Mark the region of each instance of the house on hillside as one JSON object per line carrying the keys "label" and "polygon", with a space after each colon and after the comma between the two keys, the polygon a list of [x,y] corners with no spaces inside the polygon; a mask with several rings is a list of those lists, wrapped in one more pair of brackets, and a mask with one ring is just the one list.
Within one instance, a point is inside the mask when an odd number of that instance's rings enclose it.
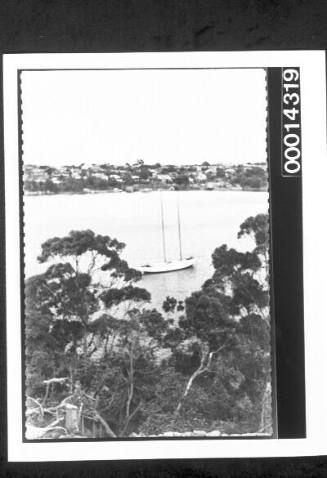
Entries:
{"label": "house on hillside", "polygon": [[151,169],[153,168],[149,169],[149,171],[154,179],[157,178],[158,174],[158,173],[157,169]]}
{"label": "house on hillside", "polygon": [[214,174],[215,176],[217,167],[216,165],[211,165],[207,167],[205,172],[207,173],[205,174]]}
{"label": "house on hillside", "polygon": [[226,168],[225,171],[225,173],[230,175],[235,174],[236,170],[233,168]]}
{"label": "house on hillside", "polygon": [[196,180],[199,182],[203,182],[207,181],[207,177],[205,173],[201,172],[197,172],[199,173],[196,176]]}
{"label": "house on hillside", "polygon": [[37,182],[38,183],[44,182],[48,180],[49,176],[46,170],[41,168],[36,167],[36,168],[24,170],[24,180],[28,180]]}
{"label": "house on hillside", "polygon": [[53,174],[51,178],[51,180],[54,184],[58,184],[57,185],[62,183],[62,178],[61,180],[60,174]]}
{"label": "house on hillside", "polygon": [[108,180],[108,176],[105,173],[101,172],[93,172],[92,176],[97,179],[106,180]]}
{"label": "house on hillside", "polygon": [[75,167],[76,168],[71,168],[71,177],[74,179],[80,179],[82,174],[81,170],[79,168]]}
{"label": "house on hillside", "polygon": [[172,179],[170,175],[166,174],[158,174],[157,177],[157,179],[163,183],[167,184],[172,183]]}
{"label": "house on hillside", "polygon": [[31,165],[27,165],[25,166],[24,167],[24,180],[27,181],[32,181],[34,178],[33,174],[35,167]]}
{"label": "house on hillside", "polygon": [[102,166],[101,166],[97,164],[93,164],[92,163],[91,168],[94,173],[103,173],[103,171]]}
{"label": "house on hillside", "polygon": [[71,176],[71,174],[70,170],[68,166],[63,166],[58,169],[58,174],[61,174],[59,175],[65,178],[67,178]]}
{"label": "house on hillside", "polygon": [[109,179],[114,180],[118,183],[122,183],[123,181],[123,179],[119,176],[121,175],[115,174],[111,174],[109,177]]}

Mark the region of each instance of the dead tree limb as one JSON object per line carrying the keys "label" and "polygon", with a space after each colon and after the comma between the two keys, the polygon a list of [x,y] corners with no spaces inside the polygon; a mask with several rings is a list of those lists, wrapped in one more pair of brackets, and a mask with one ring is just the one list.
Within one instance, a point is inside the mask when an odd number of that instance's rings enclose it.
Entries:
{"label": "dead tree limb", "polygon": [[105,429],[106,432],[110,437],[115,438],[116,438],[116,436],[114,432],[112,430],[109,425],[103,417],[96,411],[95,412],[95,418],[98,419]]}

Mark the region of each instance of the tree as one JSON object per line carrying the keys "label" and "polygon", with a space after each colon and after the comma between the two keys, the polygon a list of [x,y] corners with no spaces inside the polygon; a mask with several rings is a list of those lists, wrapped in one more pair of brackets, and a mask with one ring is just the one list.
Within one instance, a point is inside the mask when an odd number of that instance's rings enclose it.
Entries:
{"label": "tree", "polygon": [[[161,373],[156,354],[162,344],[162,338],[167,328],[167,323],[158,311],[150,310],[139,311],[135,309],[129,312],[128,317],[121,319],[110,318],[105,320],[99,319],[102,323],[102,332],[105,336],[110,338],[110,343],[102,357],[95,362],[89,362],[93,372],[88,374],[89,380],[83,383],[87,393],[92,395],[96,400],[98,412],[105,418],[110,427],[118,437],[129,435],[148,414],[147,405],[153,394],[153,389]],[[95,326],[99,328],[99,323]]]}
{"label": "tree", "polygon": [[189,185],[189,178],[187,174],[178,174],[174,180],[174,181],[178,186],[182,186],[185,187]]}
{"label": "tree", "polygon": [[52,318],[48,313],[40,311],[35,303],[34,278],[29,278],[26,284],[26,298],[25,305],[26,323],[25,327],[26,345],[25,351],[26,355],[27,372],[26,377],[26,391],[28,396],[40,397],[44,393],[43,381],[48,378],[56,375],[59,371],[62,361],[62,354],[64,350],[63,344],[58,343],[54,335],[49,332],[49,328]]}
{"label": "tree", "polygon": [[251,237],[255,245],[251,251],[241,252],[223,245],[215,249],[212,256],[214,272],[210,279],[183,301],[167,296],[163,304],[163,314],[147,306],[151,295],[144,289],[136,285],[142,274],[129,266],[122,256],[125,245],[116,239],[95,234],[91,231],[72,231],[65,237],[50,239],[43,244],[39,261],[47,265],[45,272],[27,279],[25,288],[26,302],[26,354],[28,399],[36,404],[30,415],[34,420],[39,410],[47,413],[47,421],[41,413],[38,425],[49,426],[65,404],[75,405],[87,417],[103,427],[107,436],[129,436],[132,432],[154,434],[172,430],[189,431],[197,427],[210,430],[214,427],[239,433],[243,431],[269,431],[270,407],[270,329],[268,283],[268,215],[261,214],[248,218],[241,224],[238,237]]}
{"label": "tree", "polygon": [[60,371],[69,376],[72,384],[78,380],[85,385],[88,381],[94,358],[99,351],[105,356],[109,348],[115,346],[114,331],[125,334],[135,321],[130,314],[135,305],[141,306],[150,300],[150,294],[144,289],[136,287],[135,283],[141,278],[141,273],[131,268],[120,256],[125,245],[117,240],[106,236],[97,235],[87,229],[86,231],[71,231],[68,236],[61,238],[51,238],[42,245],[42,252],[38,259],[42,263],[48,263],[49,267],[44,273],[29,279],[26,285],[26,295],[29,305],[29,313],[27,317],[27,339],[29,347],[28,375],[32,374],[36,355],[32,351],[33,341],[38,335],[43,342],[42,353],[48,353],[44,346],[49,341],[49,352],[63,354],[60,363],[41,372],[42,376]]}
{"label": "tree", "polygon": [[163,174],[167,174],[171,173],[176,172],[177,168],[177,166],[173,165],[168,165],[170,164],[163,166],[161,170],[162,175]]}
{"label": "tree", "polygon": [[264,184],[261,178],[253,175],[254,176],[246,176],[240,180],[240,185],[244,188],[259,189],[264,186]]}
{"label": "tree", "polygon": [[[58,184],[52,183],[54,182],[50,179],[48,179],[43,183],[43,187],[44,191],[48,192],[57,193],[59,189],[57,185]],[[51,178],[50,174],[49,175]]]}
{"label": "tree", "polygon": [[111,187],[116,187],[120,185],[120,184],[116,179],[111,177],[111,178],[108,179],[108,186]]}
{"label": "tree", "polygon": [[149,179],[152,175],[151,171],[150,171],[148,166],[144,166],[142,165],[139,173],[140,179],[145,180]]}
{"label": "tree", "polygon": [[53,174],[56,170],[56,169],[51,167],[47,167],[46,170],[46,171],[48,175],[49,179],[51,179]]}
{"label": "tree", "polygon": [[134,183],[134,181],[132,177],[132,173],[128,171],[126,171],[123,178],[125,186],[126,185],[133,185]]}
{"label": "tree", "polygon": [[216,171],[216,177],[220,179],[222,179],[226,177],[226,174],[224,168],[217,166]]}
{"label": "tree", "polygon": [[[62,182],[59,186],[60,191],[71,192],[75,192],[77,193],[82,191],[84,186],[84,181],[81,179],[76,179],[71,177],[67,177],[61,176],[60,178]],[[89,181],[89,177],[88,176],[87,181]]]}
{"label": "tree", "polygon": [[[241,224],[238,237],[249,236],[255,241],[255,248],[250,252],[240,253],[224,245],[214,251],[213,258],[213,264],[215,268],[215,272],[209,284],[217,290],[228,294],[231,300],[229,310],[238,321],[238,334],[239,340],[234,352],[237,357],[239,369],[244,377],[243,387],[253,404],[257,423],[259,423],[267,390],[270,386],[270,328],[268,272],[269,262],[269,253],[268,214],[258,214],[257,216],[248,218]],[[265,424],[268,430],[271,424]]]}
{"label": "tree", "polygon": [[162,310],[166,313],[167,321],[170,324],[176,323],[175,322],[177,318],[177,314],[182,312],[185,308],[185,307],[182,300],[177,301],[174,297],[168,296],[167,296],[162,305]]}
{"label": "tree", "polygon": [[24,180],[24,190],[26,191],[37,192],[41,191],[40,183],[39,183],[34,180]]}
{"label": "tree", "polygon": [[269,233],[268,235],[269,217],[265,214],[259,214],[254,217],[252,215],[248,218],[240,225],[240,229],[238,233],[238,238],[245,236],[251,237],[255,241],[256,246],[253,252],[258,255],[263,263],[262,266],[264,269],[268,269],[269,253]]}
{"label": "tree", "polygon": [[179,327],[167,333],[167,340],[171,345],[173,352],[171,362],[177,370],[188,377],[175,411],[176,415],[180,414],[183,407],[191,407],[191,401],[196,399],[194,393],[200,393],[203,400],[208,400],[207,389],[201,388],[201,383],[210,383],[210,389],[217,387],[217,394],[223,393],[229,404],[223,413],[232,414],[235,420],[238,413],[244,418],[250,415],[255,432],[260,421],[262,401],[269,379],[270,365],[269,342],[270,338],[269,301],[267,275],[268,233],[268,216],[263,214],[248,219],[241,224],[239,236],[250,235],[255,241],[255,248],[250,252],[241,253],[224,245],[216,249],[212,256],[215,271],[211,279],[204,283],[201,290],[193,293],[185,301],[186,307],[185,314],[179,318]]}
{"label": "tree", "polygon": [[259,189],[267,187],[267,172],[264,168],[257,166],[253,166],[250,168],[246,168],[242,165],[238,165],[236,168],[236,172],[234,177],[232,179],[232,184],[238,184],[244,188]]}
{"label": "tree", "polygon": [[213,359],[226,348],[231,346],[234,339],[234,334],[236,325],[234,320],[228,316],[226,304],[226,297],[222,294],[217,293],[214,288],[208,288],[194,293],[185,301],[186,307],[186,313],[179,320],[179,336],[175,333],[175,337],[171,337],[168,332],[168,338],[177,338],[174,357],[175,367],[180,370],[179,362],[189,362],[189,367],[187,366],[185,372],[188,368],[191,370],[191,374],[187,382],[183,393],[178,403],[175,411],[176,415],[180,412],[183,403],[187,397],[196,378],[205,373],[210,371]]}

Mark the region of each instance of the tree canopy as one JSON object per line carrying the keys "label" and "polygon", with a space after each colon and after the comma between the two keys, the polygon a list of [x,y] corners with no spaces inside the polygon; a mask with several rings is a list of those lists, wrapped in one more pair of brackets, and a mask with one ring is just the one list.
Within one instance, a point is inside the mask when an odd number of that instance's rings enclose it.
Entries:
{"label": "tree canopy", "polygon": [[154,435],[170,431],[188,432],[196,427],[208,431],[217,429],[230,433],[271,431],[271,411],[269,407],[270,373],[270,326],[268,272],[268,215],[260,214],[247,218],[240,226],[238,237],[250,237],[253,241],[253,250],[240,252],[223,244],[214,250],[212,256],[213,274],[201,287],[182,301],[168,295],[162,305],[162,311],[151,308],[151,296],[147,290],[137,285],[142,276],[122,258],[125,244],[113,237],[98,235],[89,230],[70,232],[67,236],[51,238],[42,244],[39,262],[47,265],[44,273],[28,278],[25,287],[26,303],[26,329],[27,399],[33,406],[28,412],[29,423],[50,430],[46,436],[67,436],[67,428],[63,427],[65,407],[69,404],[80,410],[80,423],[74,433],[80,433],[84,436],[129,436],[133,434]]}

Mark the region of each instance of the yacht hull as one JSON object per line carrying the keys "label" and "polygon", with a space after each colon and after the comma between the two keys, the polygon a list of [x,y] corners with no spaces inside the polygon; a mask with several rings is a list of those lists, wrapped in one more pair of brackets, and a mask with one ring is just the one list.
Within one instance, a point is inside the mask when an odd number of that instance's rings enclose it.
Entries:
{"label": "yacht hull", "polygon": [[166,262],[149,264],[141,266],[137,269],[146,274],[152,274],[165,273],[177,271],[193,267],[195,260],[194,258],[188,258],[180,260]]}

